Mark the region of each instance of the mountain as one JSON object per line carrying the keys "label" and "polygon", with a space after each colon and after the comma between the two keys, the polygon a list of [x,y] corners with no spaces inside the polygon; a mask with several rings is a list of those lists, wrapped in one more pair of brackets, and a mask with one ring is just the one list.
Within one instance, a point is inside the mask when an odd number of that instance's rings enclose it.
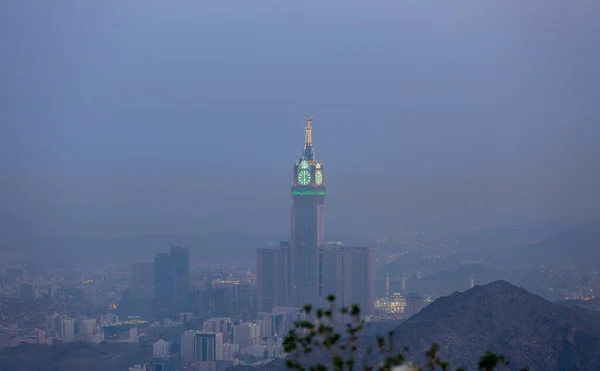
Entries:
{"label": "mountain", "polygon": [[[517,370],[527,366],[531,370],[600,370],[600,313],[578,307],[572,307],[549,301],[505,281],[496,281],[484,286],[478,286],[461,293],[457,293],[438,299],[408,320],[394,327],[390,325],[389,329],[393,331],[396,351],[404,353],[408,360],[423,362],[425,351],[434,343],[440,344],[440,357],[451,362],[451,369],[464,365],[469,370],[477,369],[477,363],[486,350],[507,356],[511,360],[510,369]],[[280,359],[258,368],[263,371],[285,369],[285,362]],[[361,352],[376,342],[371,330],[360,342]],[[312,354],[310,360],[327,361],[323,354]],[[409,346],[410,352],[403,352],[404,346]],[[388,330],[379,328],[381,334],[386,334]]]}
{"label": "mountain", "polygon": [[550,266],[567,266],[596,267],[600,266],[600,249],[598,249],[600,242],[600,227],[596,224],[586,224],[571,228],[559,234],[539,242],[523,246],[500,249],[480,254],[477,258],[500,266],[514,268],[518,266],[538,266],[543,264]]}
{"label": "mountain", "polygon": [[530,370],[583,370],[600,369],[600,314],[577,307],[569,307],[548,301],[525,290],[504,281],[497,281],[484,286],[479,286],[461,293],[456,293],[439,299],[399,326],[394,330],[395,342],[411,349],[411,355],[419,359],[423,351],[434,342],[440,344],[440,356],[450,361],[452,365],[474,368],[479,357],[487,350],[508,356],[511,360],[511,368],[530,366]]}
{"label": "mountain", "polygon": [[152,347],[141,347],[137,345],[120,343],[116,344],[96,344],[81,342],[72,342],[55,346],[34,344],[21,344],[12,348],[5,348],[0,351],[0,371],[77,371],[84,370],[88,371],[125,370],[133,365],[146,362],[152,354]]}

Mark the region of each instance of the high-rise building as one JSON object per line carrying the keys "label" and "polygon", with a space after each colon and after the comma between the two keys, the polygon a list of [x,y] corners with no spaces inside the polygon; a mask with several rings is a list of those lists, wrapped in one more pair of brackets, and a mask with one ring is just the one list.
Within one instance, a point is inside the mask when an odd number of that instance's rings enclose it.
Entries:
{"label": "high-rise building", "polygon": [[260,326],[254,323],[246,322],[247,323],[242,323],[233,327],[233,342],[239,345],[243,349],[247,349],[253,345],[261,342]]}
{"label": "high-rise building", "polygon": [[362,314],[371,314],[374,309],[375,299],[375,256],[374,249],[369,247],[346,247],[344,254],[346,267],[349,268],[350,275],[345,281],[350,284],[351,290],[349,300],[347,294],[345,305],[359,304]]}
{"label": "high-rise building", "polygon": [[133,264],[132,271],[132,279],[131,284],[132,288],[140,290],[151,290],[154,284],[154,264],[151,262],[138,262]]}
{"label": "high-rise building", "polygon": [[330,242],[320,247],[318,260],[319,284],[318,288],[319,298],[318,302],[324,304],[330,294],[336,296],[336,305],[343,307],[349,307],[355,304],[360,305],[361,313],[368,314],[373,310],[375,301],[374,292],[375,258],[374,249],[366,247],[348,247],[339,242]]}
{"label": "high-rise building", "polygon": [[168,313],[172,318],[177,318],[178,314],[186,308],[189,302],[190,266],[190,257],[189,250],[179,247],[171,247],[170,254],[162,253],[157,254],[154,260],[154,289],[155,299],[158,311]]}
{"label": "high-rise building", "polygon": [[324,243],[324,201],[326,193],[326,185],[324,177],[324,168],[323,163],[316,160],[312,142],[312,118],[305,117],[306,126],[305,131],[305,142],[303,154],[295,164],[293,170],[293,177],[291,191],[293,202],[291,209],[291,271],[293,283],[292,294],[292,304],[301,305],[313,302],[317,297],[317,257],[318,247]]}
{"label": "high-rise building", "polygon": [[184,367],[188,366],[192,364],[194,360],[195,352],[194,348],[195,334],[196,332],[192,330],[189,330],[184,332],[181,336],[180,349],[180,354],[181,366]]}
{"label": "high-rise building", "polygon": [[239,353],[239,345],[234,343],[228,342],[230,343],[224,343],[223,346],[223,359],[226,360],[230,360],[236,357]]}
{"label": "high-rise building", "polygon": [[286,241],[280,243],[279,248],[257,248],[257,312],[270,312],[274,306],[282,305],[286,304],[291,290],[290,247],[290,243]]}
{"label": "high-rise building", "polygon": [[205,319],[212,315],[211,300],[208,289],[199,287],[188,290],[188,308],[195,317],[199,317]]}
{"label": "high-rise building", "polygon": [[203,323],[203,330],[206,332],[210,332],[223,333],[223,342],[228,342],[231,340],[231,336],[233,328],[233,322],[231,318],[223,317],[214,317],[216,318],[211,318],[207,320]]}
{"label": "high-rise building", "polygon": [[65,342],[69,342],[75,340],[75,324],[74,319],[66,317],[62,318],[61,318],[59,323],[60,325],[59,330],[60,328],[60,336]]}
{"label": "high-rise building", "polygon": [[168,356],[170,355],[170,343],[162,339],[159,339],[158,341],[153,344],[153,356],[157,357]]}
{"label": "high-rise building", "polygon": [[223,334],[214,332],[201,332],[199,331],[195,333],[194,342],[194,364],[199,366],[195,368],[204,371],[216,370],[216,362],[223,359]]}
{"label": "high-rise building", "polygon": [[213,306],[212,311],[213,314],[221,316],[229,316],[239,314],[250,309],[252,302],[252,294],[250,284],[238,281],[220,280],[214,280],[212,283],[211,298]]}
{"label": "high-rise building", "polygon": [[259,325],[261,337],[262,339],[272,337],[281,337],[288,333],[289,328],[286,326],[285,315],[280,313],[274,313],[260,313],[258,320],[255,323]]}
{"label": "high-rise building", "polygon": [[172,310],[173,314],[177,315],[187,307],[188,298],[187,294],[190,286],[190,255],[189,250],[179,247],[171,247],[170,252],[172,261],[173,283]]}
{"label": "high-rise building", "polygon": [[77,322],[78,332],[77,336],[78,340],[86,341],[90,341],[96,329],[96,321],[97,320],[93,319],[82,318]]}

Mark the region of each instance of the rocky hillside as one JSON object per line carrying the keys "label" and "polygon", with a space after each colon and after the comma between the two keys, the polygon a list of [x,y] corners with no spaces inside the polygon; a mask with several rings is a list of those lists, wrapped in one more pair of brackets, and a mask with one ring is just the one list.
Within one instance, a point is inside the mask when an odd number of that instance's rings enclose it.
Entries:
{"label": "rocky hillside", "polygon": [[[504,281],[496,281],[489,284],[440,298],[407,321],[395,327],[391,324],[398,352],[407,345],[411,352],[405,354],[408,360],[423,361],[425,351],[434,343],[440,344],[441,359],[449,360],[453,367],[466,366],[468,370],[476,370],[479,358],[487,351],[503,354],[511,359],[510,369],[519,369],[526,366],[531,370],[600,370],[600,313],[578,307],[572,307],[548,301],[523,289]],[[284,370],[286,365],[282,359],[260,367],[261,370]],[[362,339],[362,349],[374,344],[374,335],[370,334]],[[311,355],[310,360],[324,360],[323,356]]]}
{"label": "rocky hillside", "polygon": [[415,316],[393,330],[398,344],[409,346],[413,350],[412,354],[413,358],[418,358],[421,351],[434,342],[441,344],[441,357],[451,361],[454,366],[468,366],[473,369],[479,356],[488,350],[509,356],[513,367],[529,366],[531,370],[583,370],[600,369],[600,314],[577,307],[570,307],[550,302],[505,281],[497,281],[484,286],[477,286],[470,290],[441,298]]}

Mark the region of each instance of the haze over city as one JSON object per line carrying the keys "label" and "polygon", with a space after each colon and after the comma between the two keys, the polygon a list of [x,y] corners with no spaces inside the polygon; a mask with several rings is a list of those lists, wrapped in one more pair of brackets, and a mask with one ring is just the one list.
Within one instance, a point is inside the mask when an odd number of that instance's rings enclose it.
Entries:
{"label": "haze over city", "polygon": [[315,352],[305,355],[294,338],[306,333],[295,326],[322,320],[301,308],[352,308],[355,318],[333,316],[332,331],[361,326],[356,350],[352,330],[338,339],[352,342],[338,354],[363,357],[366,365],[374,366],[384,358],[367,350],[379,344],[378,335],[393,334],[390,351],[423,365],[431,348],[452,366],[476,369],[481,356],[490,352],[510,358],[509,370],[600,370],[600,165],[600,2],[593,0],[492,0],[302,1],[150,1],[4,2],[0,7],[0,371],[180,371],[265,371],[289,369],[290,358],[313,368],[318,361],[332,368],[327,339],[315,334]]}
{"label": "haze over city", "polygon": [[132,2],[39,3],[34,7],[12,2],[2,4],[2,93],[3,131],[0,148],[3,179],[2,208],[3,236],[116,236],[161,233],[191,234],[216,230],[262,233],[287,233],[289,163],[302,143],[304,113],[314,114],[316,152],[329,167],[328,232],[392,234],[399,230],[440,227],[486,227],[551,219],[579,221],[598,215],[597,145],[600,86],[600,52],[591,46],[599,40],[598,5],[595,1],[501,2],[454,1],[450,2],[405,1],[370,4],[354,1],[284,3],[267,1],[174,4],[149,0],[143,4]]}

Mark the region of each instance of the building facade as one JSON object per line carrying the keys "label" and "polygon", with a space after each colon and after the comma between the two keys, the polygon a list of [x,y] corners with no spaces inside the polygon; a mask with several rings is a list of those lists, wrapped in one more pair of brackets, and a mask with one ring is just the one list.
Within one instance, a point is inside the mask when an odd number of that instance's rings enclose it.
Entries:
{"label": "building facade", "polygon": [[132,275],[131,287],[137,290],[152,290],[154,283],[154,264],[151,262],[138,262],[133,264]]}
{"label": "building facade", "polygon": [[312,140],[312,118],[306,118],[304,151],[293,167],[290,237],[289,243],[281,243],[278,248],[257,249],[257,312],[271,312],[274,307],[285,306],[300,307],[306,304],[324,304],[328,295],[334,294],[339,305],[344,306],[359,304],[363,313],[370,313],[374,308],[375,301],[374,294],[375,256],[372,248],[364,247],[347,247],[341,244],[324,243],[324,203],[327,192],[323,162],[316,160]]}
{"label": "building facade", "polygon": [[285,305],[288,301],[292,286],[290,260],[290,243],[286,241],[280,243],[279,248],[261,248],[257,249],[257,284],[256,288],[257,294],[257,312],[270,312],[274,306]]}
{"label": "building facade", "polygon": [[319,298],[318,303],[325,304],[329,295],[335,295],[337,307],[349,307],[355,304],[359,305],[363,314],[368,314],[373,311],[375,302],[375,285],[374,281],[375,273],[375,258],[374,249],[367,247],[348,247],[339,242],[330,242],[319,247],[318,262],[318,292]]}
{"label": "building facade", "polygon": [[204,371],[216,371],[217,361],[223,359],[223,333],[207,332],[196,332],[194,339],[194,364],[199,367],[195,368]]}
{"label": "building facade", "polygon": [[252,305],[252,289],[251,285],[245,282],[224,280],[216,280],[212,282],[211,296],[210,298],[212,302],[212,314],[219,316],[230,316],[242,314],[250,309]]}
{"label": "building facade", "polygon": [[312,118],[305,118],[306,123],[305,134],[305,142],[303,154],[294,165],[291,191],[293,202],[291,209],[291,239],[290,243],[291,249],[291,271],[292,285],[290,299],[290,304],[297,305],[302,305],[314,302],[317,297],[317,257],[318,249],[324,242],[324,203],[326,192],[323,163],[315,159],[315,154],[312,143]]}
{"label": "building facade", "polygon": [[154,293],[157,312],[167,314],[173,318],[177,318],[178,314],[188,307],[189,299],[190,273],[190,257],[189,250],[179,247],[170,247],[170,254],[162,253],[157,254],[154,260]]}

